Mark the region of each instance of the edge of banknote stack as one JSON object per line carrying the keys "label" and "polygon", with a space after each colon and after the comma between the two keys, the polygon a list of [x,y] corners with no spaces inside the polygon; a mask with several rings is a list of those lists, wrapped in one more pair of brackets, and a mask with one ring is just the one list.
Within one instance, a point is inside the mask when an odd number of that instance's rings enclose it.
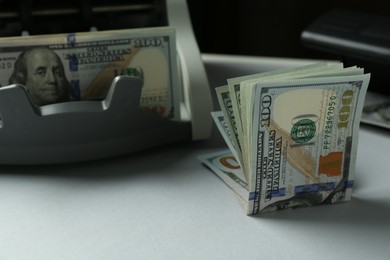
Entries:
{"label": "edge of banknote stack", "polygon": [[214,153],[200,156],[199,160],[207,166],[233,190],[248,215],[285,209],[343,202],[351,199],[357,153],[359,128],[364,102],[371,74],[364,73],[364,68],[352,67],[344,67],[342,63],[328,63],[324,62],[304,66],[250,75],[226,80],[229,84],[215,88],[221,110],[212,112],[212,116],[229,149]]}

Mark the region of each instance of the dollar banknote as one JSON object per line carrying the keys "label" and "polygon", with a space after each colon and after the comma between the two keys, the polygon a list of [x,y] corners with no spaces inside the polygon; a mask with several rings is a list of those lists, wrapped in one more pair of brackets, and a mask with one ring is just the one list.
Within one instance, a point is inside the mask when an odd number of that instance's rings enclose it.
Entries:
{"label": "dollar banknote", "polygon": [[239,197],[239,201],[243,204],[244,208],[248,208],[248,199],[249,195],[248,190],[248,185],[245,180],[245,177],[239,164],[235,157],[230,150],[223,150],[221,151],[212,153],[199,156],[198,159],[204,164],[212,170],[221,180],[225,182],[228,187],[232,189],[235,194]]}
{"label": "dollar banknote", "polygon": [[[267,81],[296,78],[302,78],[326,76],[329,77],[333,76],[354,75],[363,74],[363,69],[354,67],[343,68],[343,65],[339,63],[331,63],[321,62],[298,67],[289,68],[233,78],[227,80],[228,86],[217,87],[216,92],[221,109],[227,119],[226,121],[231,131],[236,134],[232,138],[233,146],[236,147],[237,154],[239,155],[239,161],[248,160],[250,158],[246,153],[249,140],[243,133],[250,133],[249,124],[246,122],[247,118],[242,118],[242,109],[246,109],[248,104],[250,103],[249,99],[254,96],[244,97],[245,101],[242,105],[241,102],[241,97],[248,92],[245,92],[246,86],[260,81],[264,82]],[[249,162],[241,163],[246,175],[245,167]],[[244,129],[243,130],[244,126],[248,128]]]}
{"label": "dollar banknote", "polygon": [[[250,76],[241,78],[242,82],[234,82],[235,87],[239,86],[240,105],[232,101],[232,105],[239,113],[239,117],[224,116],[226,120],[241,120],[242,132],[237,136],[240,141],[242,154],[241,169],[244,173],[241,178],[246,182],[247,197],[243,198],[247,214],[254,214],[282,209],[340,202],[350,200],[353,185],[358,141],[358,134],[364,102],[370,77],[362,68],[352,67],[346,68],[340,63],[327,65],[323,64],[293,69],[272,74]],[[220,99],[222,112],[227,99]],[[226,88],[217,88],[217,95],[221,95],[221,90],[226,91]],[[223,180],[233,189],[233,185],[227,183],[228,179]],[[232,138],[224,138],[227,142],[232,140]],[[232,145],[228,146],[232,150],[236,146]],[[233,150],[231,156],[237,157]],[[234,125],[236,121],[229,124]]]}
{"label": "dollar banknote", "polygon": [[27,36],[15,37],[5,37],[0,39],[0,83],[2,87],[12,84],[20,84],[25,86],[33,102],[37,105],[43,105],[65,101],[101,100],[105,98],[114,78],[123,75],[138,77],[144,80],[140,100],[140,106],[144,109],[154,112],[166,118],[179,118],[180,87],[178,79],[176,47],[175,42],[175,30],[170,27],[157,27],[155,28],[130,29],[76,33]]}
{"label": "dollar banknote", "polygon": [[[229,98],[233,112],[231,116],[231,120],[235,122],[231,123],[234,125],[237,132],[238,137],[243,135],[243,129],[241,115],[241,94],[240,90],[242,85],[240,84],[252,80],[267,79],[271,79],[274,77],[278,77],[294,75],[295,73],[300,74],[307,74],[307,70],[318,68],[322,68],[322,69],[328,65],[327,63],[315,63],[303,67],[282,69],[279,70],[260,73],[233,78],[227,79],[228,84],[228,88],[216,88],[217,94],[222,111],[223,109],[223,104],[221,104],[221,100],[225,100],[225,104],[226,103],[230,102],[225,99]],[[224,95],[227,97],[222,97]]]}
{"label": "dollar banknote", "polygon": [[216,91],[218,100],[221,108],[222,114],[212,114],[215,122],[221,131],[220,125],[224,125],[228,129],[224,132],[228,134],[224,134],[223,130],[221,133],[224,136],[230,135],[228,137],[229,140],[226,140],[232,151],[237,158],[238,162],[242,165],[242,150],[240,142],[240,137],[239,139],[240,133],[238,127],[237,121],[234,114],[231,96],[227,85],[224,86],[218,87],[217,86]]}
{"label": "dollar banknote", "polygon": [[237,153],[236,147],[233,146],[233,141],[234,135],[231,130],[227,123],[228,123],[229,120],[225,120],[225,116],[223,112],[221,111],[214,111],[212,112],[211,113],[212,117],[218,129],[226,143],[226,144],[235,157],[235,158],[239,158],[238,154]]}

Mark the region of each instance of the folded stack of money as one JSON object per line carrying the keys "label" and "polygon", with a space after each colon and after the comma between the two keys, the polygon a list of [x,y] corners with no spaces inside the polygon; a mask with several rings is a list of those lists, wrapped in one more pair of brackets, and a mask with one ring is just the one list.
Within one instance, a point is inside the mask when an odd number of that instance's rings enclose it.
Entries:
{"label": "folded stack of money", "polygon": [[323,62],[305,66],[228,79],[228,85],[216,88],[221,111],[212,112],[213,118],[229,149],[216,153],[200,156],[199,159],[220,177],[236,194],[248,215],[283,209],[334,203],[351,200],[358,141],[358,133],[365,95],[369,84],[370,74],[365,74],[363,68],[353,67],[344,68],[343,63],[327,63]]}
{"label": "folded stack of money", "polygon": [[180,113],[179,109],[181,86],[178,78],[176,48],[175,29],[171,27],[152,27],[148,28],[115,30],[42,35],[38,35],[0,38],[0,86],[4,87],[13,84],[24,85],[32,103],[39,106],[68,101],[90,101],[101,100],[105,98],[114,78],[122,75],[138,77],[144,80],[140,100],[140,107],[146,110],[154,112],[165,118],[180,118]]}

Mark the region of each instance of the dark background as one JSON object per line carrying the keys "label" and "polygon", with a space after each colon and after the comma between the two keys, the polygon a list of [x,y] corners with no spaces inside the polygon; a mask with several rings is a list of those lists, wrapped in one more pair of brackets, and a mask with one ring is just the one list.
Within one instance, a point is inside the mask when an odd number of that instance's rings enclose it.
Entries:
{"label": "dark background", "polygon": [[202,53],[214,53],[261,56],[304,58],[338,58],[334,55],[305,48],[301,43],[300,34],[308,25],[325,12],[335,8],[361,11],[369,13],[390,16],[390,11],[387,1],[371,0],[346,0],[330,1],[288,0],[284,1],[266,0],[187,0],[195,35]]}

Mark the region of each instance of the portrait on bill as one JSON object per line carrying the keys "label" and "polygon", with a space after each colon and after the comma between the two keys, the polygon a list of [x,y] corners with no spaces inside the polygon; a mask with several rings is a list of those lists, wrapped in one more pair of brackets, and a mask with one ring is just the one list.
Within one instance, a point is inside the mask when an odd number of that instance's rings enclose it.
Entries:
{"label": "portrait on bill", "polygon": [[70,89],[70,84],[66,77],[63,63],[57,54],[53,51],[47,48],[41,47],[32,47],[34,48],[29,48],[20,53],[15,62],[13,71],[9,79],[9,84],[20,84],[25,86],[32,102],[36,105],[41,106],[56,103],[69,101],[71,100]]}

